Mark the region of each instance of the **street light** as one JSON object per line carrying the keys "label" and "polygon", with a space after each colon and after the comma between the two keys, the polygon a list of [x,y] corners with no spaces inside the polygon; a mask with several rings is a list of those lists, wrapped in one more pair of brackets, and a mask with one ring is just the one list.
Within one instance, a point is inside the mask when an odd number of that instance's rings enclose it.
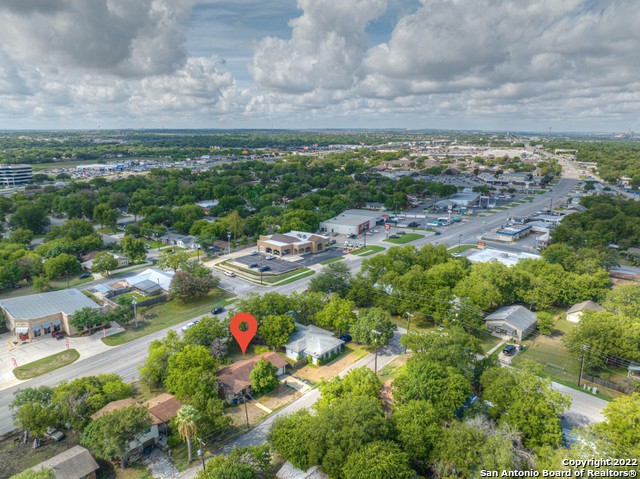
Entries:
{"label": "street light", "polygon": [[459,234],[459,243],[458,254],[460,254],[461,246],[461,234]]}
{"label": "street light", "polygon": [[[411,313],[407,312],[408,319],[407,324],[407,334],[409,331],[410,327],[410,323]],[[405,345],[404,353],[408,352],[407,351],[407,346]]]}
{"label": "street light", "polygon": [[197,439],[200,445],[200,448],[198,452],[201,457],[203,468],[203,470],[206,474],[206,469],[204,457],[204,451],[203,446],[207,445],[204,443],[200,437],[197,437]]}
{"label": "street light", "polygon": [[229,255],[231,252],[231,248],[230,237],[230,233],[231,232],[227,231],[228,241]]}
{"label": "street light", "polygon": [[137,302],[135,298],[134,298],[132,302],[132,304],[134,308],[135,324],[136,329],[138,325],[137,322],[137,306],[136,308]]}
{"label": "street light", "polygon": [[484,238],[485,232],[485,221],[482,222],[483,226],[483,233],[482,238]]}

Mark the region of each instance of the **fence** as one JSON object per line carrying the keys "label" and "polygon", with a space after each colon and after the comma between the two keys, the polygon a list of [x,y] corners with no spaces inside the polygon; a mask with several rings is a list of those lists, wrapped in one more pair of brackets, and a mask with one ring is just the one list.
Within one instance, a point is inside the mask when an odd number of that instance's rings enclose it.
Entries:
{"label": "fence", "polygon": [[[146,300],[136,302],[138,308],[147,306],[151,306],[156,304],[163,303],[167,301],[167,295],[162,295],[157,297]],[[110,306],[114,308],[120,305],[109,298],[104,297],[104,302]],[[134,306],[129,305],[132,311]]]}
{"label": "fence", "polygon": [[615,383],[591,376],[589,375],[583,374],[582,379],[586,380],[605,387],[614,390],[621,392],[625,394],[630,395],[634,392],[633,389],[623,387]]}
{"label": "fence", "polygon": [[307,357],[304,358],[294,363],[290,364],[289,365],[289,366],[293,372],[294,371],[308,364],[308,360]]}

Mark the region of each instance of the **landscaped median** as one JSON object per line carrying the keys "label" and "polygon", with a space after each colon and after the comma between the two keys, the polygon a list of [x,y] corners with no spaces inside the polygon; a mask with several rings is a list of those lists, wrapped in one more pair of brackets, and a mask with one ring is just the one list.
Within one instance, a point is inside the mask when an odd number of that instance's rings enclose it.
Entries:
{"label": "landscaped median", "polygon": [[425,235],[418,234],[414,233],[410,233],[402,235],[398,238],[391,238],[383,240],[383,241],[395,244],[405,244],[416,240],[424,237]]}
{"label": "landscaped median", "polygon": [[47,373],[70,364],[79,359],[80,355],[75,349],[71,349],[35,361],[19,367],[13,370],[15,377],[21,380],[27,380]]}
{"label": "landscaped median", "polygon": [[[262,278],[262,285],[275,286],[289,283],[312,275],[316,272],[305,267],[301,267],[291,271],[279,275],[275,275],[267,273],[263,273]],[[235,273],[239,278],[261,286],[260,273],[256,271],[247,269],[234,265],[227,264],[227,262],[223,261],[210,266],[212,269],[224,272],[229,271]]]}
{"label": "landscaped median", "polygon": [[107,346],[117,346],[169,327],[174,325],[208,313],[217,306],[225,306],[231,303],[235,295],[216,289],[203,299],[196,302],[184,304],[177,300],[171,301],[154,306],[143,312],[138,311],[138,325],[136,329],[134,320],[124,326],[126,331],[112,335],[102,339]]}
{"label": "landscaped median", "polygon": [[325,265],[342,260],[345,258],[343,257],[337,257],[319,263],[319,264],[324,265]]}
{"label": "landscaped median", "polygon": [[381,246],[375,245],[370,245],[359,250],[351,253],[352,255],[361,256],[366,256],[380,252],[385,250],[386,248]]}

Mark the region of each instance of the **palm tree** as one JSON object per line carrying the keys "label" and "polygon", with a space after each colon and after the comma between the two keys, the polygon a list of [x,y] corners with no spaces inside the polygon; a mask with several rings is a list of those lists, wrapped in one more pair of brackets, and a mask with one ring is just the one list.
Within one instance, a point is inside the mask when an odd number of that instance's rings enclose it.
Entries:
{"label": "palm tree", "polygon": [[176,418],[178,433],[182,439],[187,441],[188,449],[188,462],[191,462],[191,438],[197,434],[197,427],[196,422],[200,419],[195,407],[188,405],[182,407],[178,412]]}

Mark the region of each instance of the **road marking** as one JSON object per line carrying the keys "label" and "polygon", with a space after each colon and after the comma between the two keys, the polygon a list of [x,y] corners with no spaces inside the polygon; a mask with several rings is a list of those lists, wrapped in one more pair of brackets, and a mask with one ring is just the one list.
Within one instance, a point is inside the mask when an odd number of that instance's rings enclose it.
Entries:
{"label": "road marking", "polygon": [[147,351],[141,351],[141,352],[133,354],[129,356],[116,361],[109,364],[93,370],[93,371],[85,373],[81,377],[85,376],[90,375],[107,367],[111,367],[119,362],[124,361],[133,357],[143,354],[147,353]]}

